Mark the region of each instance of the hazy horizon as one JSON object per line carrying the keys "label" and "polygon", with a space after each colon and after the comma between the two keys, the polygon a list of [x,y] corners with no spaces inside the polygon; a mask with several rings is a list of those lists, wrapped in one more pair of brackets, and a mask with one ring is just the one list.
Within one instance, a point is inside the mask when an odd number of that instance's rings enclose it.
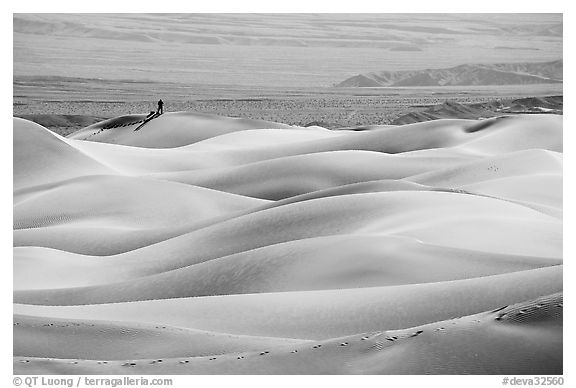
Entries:
{"label": "hazy horizon", "polygon": [[285,87],[330,86],[356,74],[386,70],[409,70],[450,67],[466,63],[539,62],[562,59],[562,14],[373,14],[14,14],[14,77],[33,76],[64,76],[68,77],[177,82],[185,84],[200,84]]}

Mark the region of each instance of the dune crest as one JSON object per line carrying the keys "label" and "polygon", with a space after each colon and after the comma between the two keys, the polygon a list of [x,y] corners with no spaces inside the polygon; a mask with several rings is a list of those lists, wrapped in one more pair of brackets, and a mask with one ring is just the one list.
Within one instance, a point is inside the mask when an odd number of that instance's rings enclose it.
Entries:
{"label": "dune crest", "polygon": [[[21,374],[39,373],[78,374],[464,374],[502,374],[510,370],[517,374],[562,374],[562,319],[563,301],[561,292],[509,306],[502,306],[493,310],[399,330],[381,330],[299,344],[269,346],[255,352],[234,352],[223,355],[216,354],[200,357],[184,357],[159,359],[137,359],[117,361],[82,360],[33,357],[14,357],[15,372]],[[459,361],[446,363],[441,355]]]}
{"label": "dune crest", "polygon": [[[87,140],[95,142],[100,142],[150,148],[172,148],[194,143],[217,136],[229,133],[251,129],[270,128],[291,128],[288,125],[264,121],[238,118],[226,118],[214,115],[183,112],[165,113],[143,125],[147,117],[140,115],[126,116],[108,120],[91,125],[68,136],[69,139]],[[170,135],[164,133],[164,128],[170,128]]]}
{"label": "dune crest", "polygon": [[124,116],[93,124],[65,138],[24,119],[14,119],[14,373],[21,374],[562,374],[562,228],[563,137],[561,116],[534,114],[484,120],[447,119],[395,126],[372,126],[365,131],[294,127],[278,123],[176,111],[156,117],[138,129],[145,115]]}

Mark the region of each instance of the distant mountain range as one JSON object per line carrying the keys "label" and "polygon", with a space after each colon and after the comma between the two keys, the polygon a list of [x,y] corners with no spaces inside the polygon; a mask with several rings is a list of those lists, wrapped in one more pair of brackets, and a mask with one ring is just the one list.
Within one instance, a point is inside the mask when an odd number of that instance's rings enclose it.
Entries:
{"label": "distant mountain range", "polygon": [[456,86],[479,85],[517,85],[528,84],[563,83],[563,59],[549,62],[529,63],[468,64],[445,69],[430,69],[411,71],[385,71],[362,74],[349,78],[334,86],[337,87],[394,87],[417,86]]}

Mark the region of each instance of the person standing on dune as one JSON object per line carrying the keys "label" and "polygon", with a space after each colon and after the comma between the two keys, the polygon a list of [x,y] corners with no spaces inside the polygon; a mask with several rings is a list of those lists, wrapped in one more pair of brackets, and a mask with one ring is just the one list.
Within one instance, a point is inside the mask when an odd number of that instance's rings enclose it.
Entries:
{"label": "person standing on dune", "polygon": [[163,104],[164,104],[161,98],[158,102],[158,108],[156,113],[160,115],[161,114],[163,114]]}

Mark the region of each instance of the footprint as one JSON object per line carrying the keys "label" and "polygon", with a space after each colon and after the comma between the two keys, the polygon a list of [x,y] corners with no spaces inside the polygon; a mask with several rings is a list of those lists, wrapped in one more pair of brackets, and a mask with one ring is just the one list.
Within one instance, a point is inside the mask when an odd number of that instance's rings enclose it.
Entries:
{"label": "footprint", "polygon": [[495,320],[499,321],[503,319],[504,319],[504,318],[507,314],[508,313],[504,313],[502,314],[501,314],[496,317],[495,316]]}

